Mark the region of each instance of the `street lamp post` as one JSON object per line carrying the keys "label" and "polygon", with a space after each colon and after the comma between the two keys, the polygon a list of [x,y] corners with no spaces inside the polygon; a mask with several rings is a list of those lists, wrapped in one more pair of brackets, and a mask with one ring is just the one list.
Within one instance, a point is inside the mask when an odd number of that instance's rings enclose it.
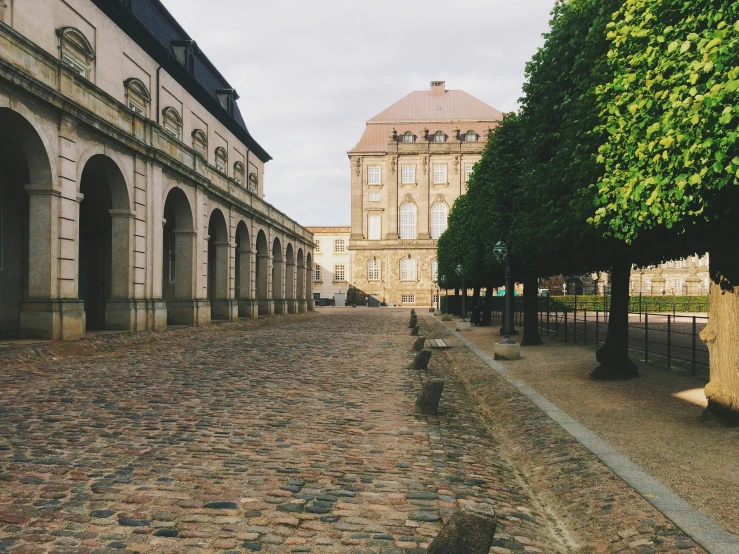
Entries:
{"label": "street lamp post", "polygon": [[505,311],[503,331],[505,337],[504,344],[512,344],[513,342],[509,340],[513,330],[513,288],[512,279],[508,257],[508,251],[507,247],[503,241],[499,241],[494,248],[494,253],[499,262],[505,265],[505,286],[506,290],[505,297]]}
{"label": "street lamp post", "polygon": [[506,289],[505,302],[505,309],[503,333],[505,337],[503,341],[495,345],[494,355],[495,359],[512,360],[520,358],[520,345],[510,339],[513,329],[513,298],[514,294],[508,254],[508,249],[503,241],[499,241],[495,246],[493,251],[499,263],[504,264],[505,268],[505,285]]}
{"label": "street lamp post", "polygon": [[461,277],[462,283],[462,291],[463,295],[462,300],[462,312],[460,321],[466,322],[466,296],[465,279],[464,270],[460,263],[456,268],[456,274]]}

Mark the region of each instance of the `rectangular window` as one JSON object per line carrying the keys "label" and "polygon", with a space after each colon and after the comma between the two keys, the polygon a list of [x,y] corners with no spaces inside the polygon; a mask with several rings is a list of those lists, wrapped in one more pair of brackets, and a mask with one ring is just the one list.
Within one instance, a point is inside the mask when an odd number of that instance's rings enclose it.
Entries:
{"label": "rectangular window", "polygon": [[401,302],[405,304],[415,304],[415,295],[402,295],[401,298]]}
{"label": "rectangular window", "polygon": [[315,264],[314,273],[314,281],[321,281],[321,266],[317,264]]}
{"label": "rectangular window", "polygon": [[62,54],[62,63],[68,67],[81,76],[86,77],[87,73],[87,67],[75,59],[76,58],[67,52],[65,50]]}
{"label": "rectangular window", "polygon": [[676,278],[673,282],[673,288],[678,292],[682,290],[682,281],[680,278]]}
{"label": "rectangular window", "polygon": [[132,99],[128,99],[128,106],[131,110],[140,115],[144,115],[144,107]]}
{"label": "rectangular window", "polygon": [[402,165],[402,184],[415,184],[415,165]]}
{"label": "rectangular window", "polygon": [[321,243],[319,239],[316,239],[315,242],[314,250],[316,253],[320,253],[321,251]]}
{"label": "rectangular window", "polygon": [[368,240],[381,240],[381,216],[377,215],[370,215],[368,218]]}
{"label": "rectangular window", "polygon": [[438,279],[438,262],[439,261],[435,260],[432,263],[432,281],[437,283]]}
{"label": "rectangular window", "polygon": [[345,240],[343,239],[335,239],[334,244],[334,253],[343,253],[346,251]]}
{"label": "rectangular window", "polygon": [[682,267],[683,269],[683,261],[681,260],[677,260],[679,261],[675,261],[675,268],[681,269]]}
{"label": "rectangular window", "polygon": [[378,192],[370,192],[369,195],[369,201],[372,202],[379,202],[380,200],[380,193]]}
{"label": "rectangular window", "polygon": [[379,166],[369,166],[368,169],[368,185],[381,185],[381,174]]}
{"label": "rectangular window", "polygon": [[433,168],[434,172],[434,184],[447,184],[447,164],[434,164]]}
{"label": "rectangular window", "polygon": [[313,296],[314,302],[316,302],[320,301],[320,293],[316,292],[312,294],[314,295]]}
{"label": "rectangular window", "polygon": [[465,183],[469,182],[470,176],[472,175],[474,164],[465,164]]}
{"label": "rectangular window", "polygon": [[334,265],[334,281],[345,281],[345,265],[341,264],[337,264],[339,265]]}

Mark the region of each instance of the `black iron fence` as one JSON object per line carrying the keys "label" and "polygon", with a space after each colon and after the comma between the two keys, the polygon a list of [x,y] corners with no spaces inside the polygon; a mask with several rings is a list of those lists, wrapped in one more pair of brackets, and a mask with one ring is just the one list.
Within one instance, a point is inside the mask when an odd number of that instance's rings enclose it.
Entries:
{"label": "black iron fence", "polygon": [[[707,325],[708,317],[703,315],[665,313],[629,313],[629,346],[632,356],[641,361],[674,369],[689,371],[693,375],[708,373],[709,357],[707,346],[700,338],[700,333]],[[605,342],[609,324],[608,312],[598,309],[592,310],[563,307],[558,303],[546,302],[539,305],[538,318],[539,329],[543,336],[555,338],[568,342],[599,347]],[[517,327],[522,328],[524,318],[522,301],[517,299],[514,308],[514,320]],[[493,323],[502,323],[502,303],[495,302],[493,313]]]}

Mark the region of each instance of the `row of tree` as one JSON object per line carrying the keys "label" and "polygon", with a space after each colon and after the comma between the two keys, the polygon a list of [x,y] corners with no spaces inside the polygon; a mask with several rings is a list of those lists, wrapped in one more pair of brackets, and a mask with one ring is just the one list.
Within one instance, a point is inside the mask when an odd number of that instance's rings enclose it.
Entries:
{"label": "row of tree", "polygon": [[461,264],[468,287],[491,289],[503,283],[503,269],[492,252],[496,241],[504,240],[509,250],[509,263],[516,281],[524,284],[525,321],[522,345],[540,344],[536,313],[539,276],[610,271],[612,290],[611,318],[606,343],[598,352],[593,379],[627,379],[639,375],[628,354],[628,308],[631,265],[644,266],[709,250],[712,276],[710,322],[702,335],[711,353],[711,381],[706,389],[711,411],[739,423],[739,257],[733,253],[739,221],[739,0],[568,0],[555,5],[545,43],[528,64],[520,113],[508,115],[491,135],[483,157],[471,177],[467,194],[457,200],[450,215],[449,227],[439,240],[439,276],[446,289],[461,286],[455,268]]}

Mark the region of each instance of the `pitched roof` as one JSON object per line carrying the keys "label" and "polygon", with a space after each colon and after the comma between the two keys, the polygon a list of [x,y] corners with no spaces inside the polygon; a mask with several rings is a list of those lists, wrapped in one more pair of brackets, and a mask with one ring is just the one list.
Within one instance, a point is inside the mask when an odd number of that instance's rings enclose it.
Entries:
{"label": "pitched roof", "polygon": [[453,134],[453,130],[458,127],[462,134],[472,130],[484,138],[488,128],[494,128],[503,118],[503,113],[461,90],[446,90],[444,81],[434,81],[428,91],[414,91],[369,120],[363,135],[359,142],[349,153],[385,152],[393,128],[399,136],[411,130],[417,136],[422,128],[427,128],[431,135],[442,130],[449,139]]}
{"label": "pitched roof", "polygon": [[194,48],[194,66],[192,75],[175,58],[172,45],[172,41],[188,41],[193,40],[159,0],[127,0],[127,2],[112,2],[108,0],[92,0],[94,3],[186,89],[191,94],[264,162],[272,158],[250,134],[237,104],[234,101],[233,114],[224,109],[218,98],[217,90],[233,88],[199,48]]}

